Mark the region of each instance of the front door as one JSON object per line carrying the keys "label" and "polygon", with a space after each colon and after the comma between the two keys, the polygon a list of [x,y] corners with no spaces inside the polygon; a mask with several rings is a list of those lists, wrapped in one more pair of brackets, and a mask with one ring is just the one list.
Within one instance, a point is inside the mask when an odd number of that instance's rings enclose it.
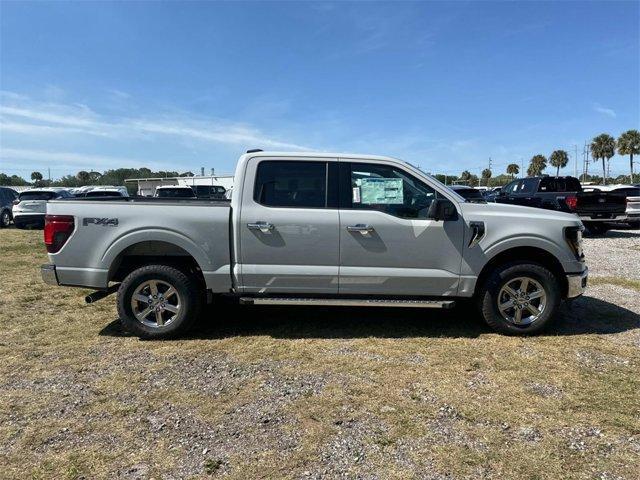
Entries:
{"label": "front door", "polygon": [[357,294],[431,296],[456,295],[458,287],[461,264],[463,239],[463,220],[459,214],[456,220],[436,221],[426,218],[430,202],[442,193],[401,168],[383,163],[346,162],[340,161],[341,188],[340,233],[340,294]]}
{"label": "front door", "polygon": [[242,291],[249,293],[271,293],[330,294],[338,292],[339,233],[339,214],[337,206],[337,159],[284,160],[275,158],[256,158],[249,161],[246,172],[246,178],[255,178],[254,184],[246,183],[243,188],[239,230],[240,240],[240,278]]}

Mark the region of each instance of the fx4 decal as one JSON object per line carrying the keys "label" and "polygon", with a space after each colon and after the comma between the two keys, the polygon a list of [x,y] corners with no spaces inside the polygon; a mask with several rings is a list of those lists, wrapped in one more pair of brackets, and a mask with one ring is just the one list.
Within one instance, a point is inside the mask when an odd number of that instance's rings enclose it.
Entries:
{"label": "fx4 decal", "polygon": [[118,225],[118,218],[83,218],[83,226],[87,226],[93,224],[93,225],[110,226],[114,227]]}

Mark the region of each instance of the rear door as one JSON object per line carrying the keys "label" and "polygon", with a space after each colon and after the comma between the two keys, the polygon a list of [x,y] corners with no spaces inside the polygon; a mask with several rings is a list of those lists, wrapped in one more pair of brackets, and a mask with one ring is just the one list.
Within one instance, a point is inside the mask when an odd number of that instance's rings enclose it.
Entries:
{"label": "rear door", "polygon": [[367,161],[346,161],[340,160],[340,294],[353,294],[427,296],[457,295],[464,233],[461,214],[456,220],[434,221],[427,218],[427,211],[432,201],[443,194],[399,166]]}
{"label": "rear door", "polygon": [[316,158],[305,160],[289,160],[285,158],[257,157],[249,160],[245,171],[246,179],[254,179],[254,183],[246,181],[243,188],[239,230],[240,244],[240,277],[241,287],[244,292],[261,293],[275,293],[280,292],[329,294],[338,293],[339,233],[339,214],[337,206],[337,158]]}

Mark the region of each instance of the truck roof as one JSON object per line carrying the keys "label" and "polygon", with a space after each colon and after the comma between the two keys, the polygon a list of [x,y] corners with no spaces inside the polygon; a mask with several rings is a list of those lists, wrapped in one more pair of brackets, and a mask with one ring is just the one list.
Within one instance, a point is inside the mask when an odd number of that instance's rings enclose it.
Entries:
{"label": "truck roof", "polygon": [[249,158],[262,157],[294,157],[302,160],[307,159],[312,160],[318,158],[338,158],[351,159],[374,160],[381,160],[398,162],[407,164],[407,162],[397,158],[386,156],[363,154],[324,152],[309,152],[291,151],[287,152],[271,151],[263,151],[243,154],[243,157]]}

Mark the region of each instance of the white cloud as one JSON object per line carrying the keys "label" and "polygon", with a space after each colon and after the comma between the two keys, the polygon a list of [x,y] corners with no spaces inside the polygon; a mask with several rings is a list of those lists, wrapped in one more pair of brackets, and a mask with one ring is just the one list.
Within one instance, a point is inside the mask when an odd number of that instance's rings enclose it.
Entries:
{"label": "white cloud", "polygon": [[2,92],[3,103],[0,107],[0,127],[1,131],[33,135],[48,135],[52,134],[87,135],[117,138],[146,137],[150,135],[169,136],[215,144],[222,144],[246,147],[262,147],[271,149],[294,150],[313,150],[306,146],[273,138],[252,126],[219,119],[203,119],[197,120],[173,116],[149,117],[118,117],[101,115],[82,105],[73,104],[68,105],[34,102],[23,96],[7,92]]}
{"label": "white cloud", "polygon": [[618,117],[617,116],[616,112],[612,109],[604,107],[598,104],[594,104],[593,109],[597,112],[608,116],[614,118]]}
{"label": "white cloud", "polygon": [[108,156],[69,152],[49,151],[13,148],[0,148],[0,159],[4,162],[15,162],[17,163],[25,161],[37,163],[48,163],[55,164],[57,168],[64,167],[84,167],[94,169],[101,169],[135,167],[148,166],[151,168],[166,168],[176,162],[174,161],[149,161],[132,158]]}

